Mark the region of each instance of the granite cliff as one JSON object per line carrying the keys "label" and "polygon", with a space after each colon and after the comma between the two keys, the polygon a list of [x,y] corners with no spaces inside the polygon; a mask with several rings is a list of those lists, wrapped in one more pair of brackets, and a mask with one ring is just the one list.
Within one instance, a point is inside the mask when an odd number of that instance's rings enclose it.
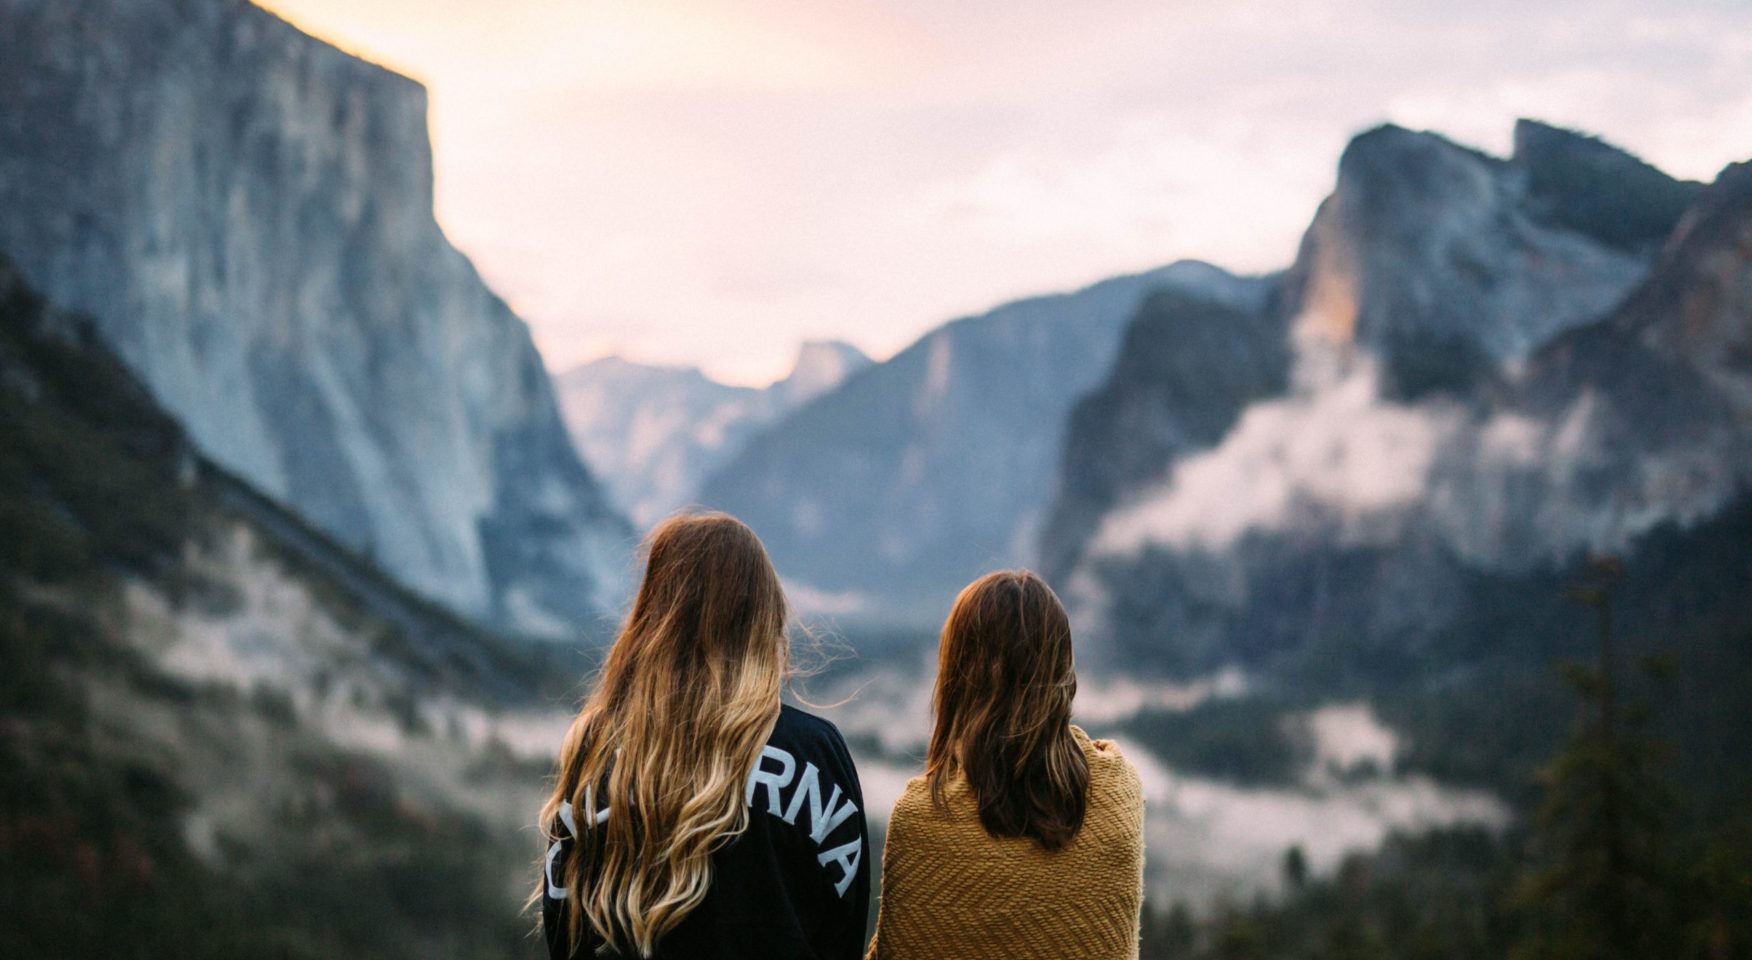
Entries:
{"label": "granite cliff", "polygon": [[1194,301],[1165,304],[1134,319],[1127,354],[1077,410],[1055,517],[1041,550],[1084,627],[1112,655],[1143,655],[1167,670],[1197,670],[1228,662],[1263,664],[1336,643],[1403,656],[1449,642],[1480,607],[1480,580],[1540,576],[1594,552],[1632,553],[1652,531],[1705,522],[1733,501],[1752,477],[1746,461],[1752,210],[1743,166],[1731,167],[1710,187],[1677,181],[1594,139],[1523,120],[1514,157],[1497,160],[1431,135],[1385,127],[1360,135],[1345,152],[1334,193],[1320,208],[1297,259],[1258,315],[1224,312]]}
{"label": "granite cliff", "polygon": [[56,302],[94,317],[104,337],[208,455],[422,593],[477,619],[521,632],[558,636],[593,627],[618,596],[628,530],[568,441],[545,370],[524,325],[447,240],[432,214],[433,173],[422,86],[329,46],[243,0],[106,0],[78,4],[0,0],[6,52],[0,64],[0,239],[25,277]]}

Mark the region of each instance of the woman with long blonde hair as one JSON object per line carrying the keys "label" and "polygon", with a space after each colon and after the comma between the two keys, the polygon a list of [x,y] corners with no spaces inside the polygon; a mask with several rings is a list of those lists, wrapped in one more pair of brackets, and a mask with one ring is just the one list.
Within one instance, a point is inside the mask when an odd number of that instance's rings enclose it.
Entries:
{"label": "woman with long blonde hair", "polygon": [[832,724],[781,703],[779,694],[788,674],[787,608],[780,582],[759,540],[747,526],[725,514],[675,516],[648,537],[646,571],[633,606],[560,749],[555,786],[539,817],[549,842],[538,889],[550,957],[855,958],[861,949],[870,890],[863,855],[867,840],[859,783],[844,741]]}
{"label": "woman with long blonde hair", "polygon": [[1028,571],[1004,571],[979,579],[961,591],[941,632],[934,716],[924,775],[909,781],[889,820],[884,858],[880,915],[869,955],[880,960],[987,957],[1122,960],[1137,958],[1143,863],[1143,799],[1139,776],[1111,742],[1091,739],[1069,720],[1076,687],[1069,618],[1046,582]]}

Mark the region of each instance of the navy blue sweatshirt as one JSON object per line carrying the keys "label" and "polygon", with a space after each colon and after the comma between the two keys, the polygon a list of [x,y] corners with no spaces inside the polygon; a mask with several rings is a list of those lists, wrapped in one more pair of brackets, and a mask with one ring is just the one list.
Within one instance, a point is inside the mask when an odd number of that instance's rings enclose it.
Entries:
{"label": "navy blue sweatshirt", "polygon": [[[861,957],[869,898],[868,839],[861,790],[850,754],[838,730],[830,722],[785,705],[744,792],[750,809],[749,828],[713,855],[712,884],[703,901],[657,944],[656,958],[799,960],[850,960]],[[545,864],[543,919],[550,960],[590,959],[601,944],[588,929],[576,954],[568,949],[563,865],[574,850],[567,825],[560,824],[551,833],[564,838],[550,848]],[[573,824],[578,830],[590,827],[578,816]]]}

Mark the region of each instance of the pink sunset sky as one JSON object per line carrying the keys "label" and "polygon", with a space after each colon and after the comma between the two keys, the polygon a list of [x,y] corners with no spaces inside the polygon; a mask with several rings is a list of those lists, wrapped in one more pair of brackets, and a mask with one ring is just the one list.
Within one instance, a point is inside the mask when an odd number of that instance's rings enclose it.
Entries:
{"label": "pink sunset sky", "polygon": [[1752,24],[1741,0],[1448,0],[1236,0],[1196,3],[1167,0],[276,0],[263,4],[322,38],[419,79],[430,88],[440,222],[527,320],[554,370],[613,352],[641,361],[700,365],[719,379],[756,384],[782,375],[801,338],[841,337],[882,358],[938,323],[1018,296],[1067,288],[1191,256],[1245,272],[1286,265],[1351,133],[1383,121],[1432,130],[1500,154],[1521,114],[1600,134],[1679,175],[1707,180],[1727,162],[1752,157]]}

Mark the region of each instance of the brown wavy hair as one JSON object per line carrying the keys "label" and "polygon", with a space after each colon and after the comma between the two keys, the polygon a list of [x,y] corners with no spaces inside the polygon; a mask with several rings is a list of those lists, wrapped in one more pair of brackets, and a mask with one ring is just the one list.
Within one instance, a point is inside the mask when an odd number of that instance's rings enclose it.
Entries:
{"label": "brown wavy hair", "polygon": [[964,777],[976,801],[982,826],[993,837],[1030,837],[1050,852],[1070,842],[1084,822],[1089,780],[1088,764],[1070,729],[1071,704],[1077,687],[1067,613],[1049,586],[1031,571],[1019,570],[989,574],[962,589],[942,629],[934,703],[935,723],[927,754],[926,775],[933,800],[941,806],[948,781],[957,774]]}
{"label": "brown wavy hair", "polygon": [[711,854],[748,827],[744,786],[780,713],[780,690],[789,670],[786,600],[764,547],[751,529],[728,514],[679,515],[664,522],[648,537],[646,571],[633,606],[561,747],[555,786],[538,819],[555,842],[563,832],[561,806],[569,803],[579,836],[564,869],[568,934],[575,951],[586,927],[618,953],[650,957],[659,940],[702,902],[712,882]]}

